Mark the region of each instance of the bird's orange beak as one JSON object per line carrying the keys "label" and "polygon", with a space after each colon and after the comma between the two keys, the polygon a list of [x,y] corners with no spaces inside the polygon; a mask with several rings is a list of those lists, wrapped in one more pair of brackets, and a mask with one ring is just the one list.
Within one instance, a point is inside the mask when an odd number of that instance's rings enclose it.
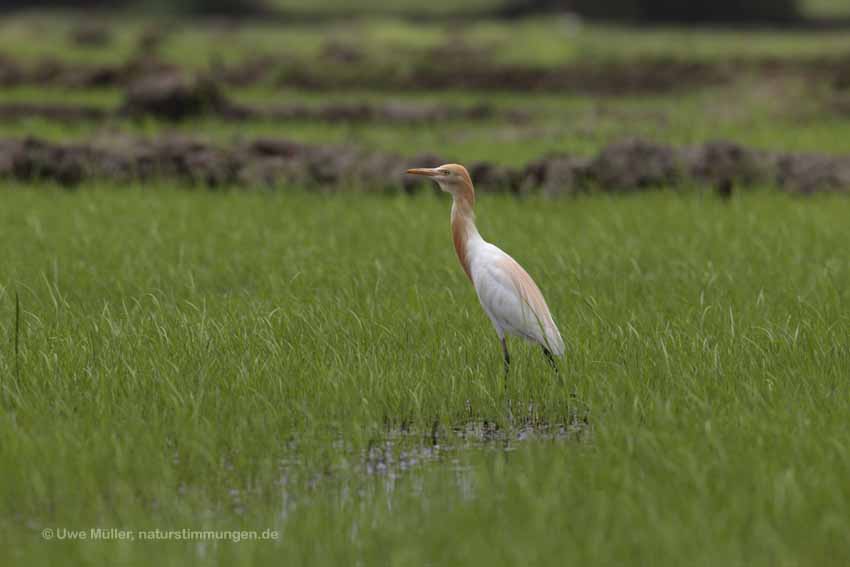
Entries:
{"label": "bird's orange beak", "polygon": [[408,174],[418,175],[425,176],[433,177],[438,175],[437,169],[423,168],[415,168],[413,169],[409,169],[405,172]]}

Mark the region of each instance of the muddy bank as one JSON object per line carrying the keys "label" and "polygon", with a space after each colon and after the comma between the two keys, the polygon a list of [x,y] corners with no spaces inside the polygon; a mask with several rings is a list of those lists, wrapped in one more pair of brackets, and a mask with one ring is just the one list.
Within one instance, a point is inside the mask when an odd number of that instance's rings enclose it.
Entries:
{"label": "muddy bank", "polygon": [[150,57],[134,59],[122,64],[98,64],[74,62],[48,58],[32,63],[26,63],[0,55],[0,85],[5,87],[27,85],[69,88],[98,88],[127,86],[138,78],[169,71],[180,72],[179,67]]}
{"label": "muddy bank", "polygon": [[593,158],[579,158],[568,155],[551,155],[528,165],[511,187],[516,191],[528,186],[541,189],[548,194],[585,191],[594,187],[609,191],[631,191],[661,187],[712,188],[722,196],[729,196],[737,189],[759,185],[774,186],[785,191],[806,194],[821,192],[850,192],[850,155],[835,155],[768,151],[749,148],[727,141],[715,141],[696,146],[674,147],[641,139],[629,139],[606,146]]}
{"label": "muddy bank", "polygon": [[[615,95],[626,94],[661,93],[726,84],[736,76],[732,69],[709,63],[672,60],[643,60],[621,63],[577,64],[552,68],[546,68],[518,65],[495,65],[486,61],[445,58],[440,61],[417,62],[408,69],[373,69],[366,66],[359,72],[345,71],[320,74],[313,65],[297,62],[281,69],[274,83],[284,87],[323,90],[347,88],[367,88],[377,90],[428,90],[451,89],[562,92]],[[234,75],[231,70],[225,70],[227,80]]]}
{"label": "muddy bank", "polygon": [[[452,47],[450,57],[443,47],[407,56],[398,65],[372,61],[355,47],[333,44],[327,46],[318,57],[307,59],[268,55],[228,64],[213,62],[207,74],[217,83],[229,86],[245,87],[260,84],[319,90],[338,89],[403,90],[444,89],[541,91],[615,95],[670,92],[724,84],[740,76],[799,75],[832,83],[849,72],[850,54],[807,59],[774,59],[719,61],[689,61],[673,58],[650,58],[617,62],[583,62],[548,68],[520,65],[498,64],[477,49]],[[33,85],[68,88],[125,88],[145,80],[155,80],[185,72],[177,66],[146,55],[121,64],[92,64],[53,60],[44,60],[33,64],[0,57],[0,86]]]}
{"label": "muddy bank", "polygon": [[529,113],[519,110],[502,111],[488,104],[480,104],[469,106],[457,106],[442,104],[396,103],[377,104],[367,103],[336,103],[317,105],[290,104],[257,106],[239,105],[230,105],[223,107],[210,107],[173,101],[164,105],[130,109],[125,106],[112,109],[94,105],[82,105],[39,103],[0,103],[0,120],[9,121],[37,118],[65,122],[90,121],[150,117],[173,122],[200,117],[209,117],[227,121],[277,121],[368,122],[394,124],[417,124],[455,120],[478,121],[493,119],[515,123],[526,123],[530,118]]}
{"label": "muddy bank", "polygon": [[455,120],[479,121],[497,118],[509,122],[526,122],[529,118],[528,113],[518,110],[502,110],[488,104],[480,104],[461,106],[442,103],[427,104],[411,102],[392,102],[382,103],[352,102],[328,103],[316,105],[294,104],[259,105],[252,106],[231,101],[216,82],[204,76],[199,77],[170,72],[159,72],[132,83],[125,91],[124,102],[117,108],[89,105],[34,103],[0,103],[0,119],[11,120],[30,118],[41,118],[68,122],[73,121],[152,117],[171,122],[200,117],[211,117],[224,120],[292,121],[296,120],[342,122],[421,123]]}
{"label": "muddy bank", "polygon": [[[433,155],[406,156],[343,146],[307,145],[283,139],[260,139],[223,145],[177,136],[143,139],[110,134],[85,142],[59,144],[34,138],[0,140],[0,178],[22,182],[54,182],[69,188],[100,180],[124,183],[170,180],[190,186],[262,188],[294,184],[319,190],[413,191],[430,185],[403,173],[409,167],[438,165],[449,160]],[[591,191],[627,192],[666,187],[696,190],[715,188],[721,196],[755,185],[774,186],[785,191],[805,194],[828,191],[850,192],[850,155],[835,156],[820,154],[789,153],[755,150],[729,142],[713,142],[691,147],[674,147],[639,139],[630,139],[607,146],[594,156],[582,157],[564,154],[549,155],[517,169],[487,162],[467,163],[478,190],[522,193],[542,191],[551,196]]]}
{"label": "muddy bank", "polygon": [[799,76],[832,83],[850,74],[850,52],[838,53],[828,57],[757,57],[720,60],[688,59],[666,56],[644,57],[627,60],[580,60],[557,66],[542,66],[496,63],[488,49],[455,39],[437,47],[409,55],[404,65],[395,66],[373,61],[355,45],[327,43],[318,61],[292,59],[283,62],[267,57],[219,67],[220,78],[229,85],[247,85],[262,81],[304,89],[367,88],[377,90],[430,90],[451,89],[562,92],[593,95],[633,95],[677,92],[728,84],[741,77]]}

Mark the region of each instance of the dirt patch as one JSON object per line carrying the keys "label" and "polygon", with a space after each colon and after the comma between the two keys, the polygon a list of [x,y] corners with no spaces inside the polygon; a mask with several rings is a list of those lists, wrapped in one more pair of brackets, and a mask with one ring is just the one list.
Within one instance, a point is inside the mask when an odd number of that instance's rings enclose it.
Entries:
{"label": "dirt patch", "polygon": [[[180,136],[165,136],[153,139],[108,135],[84,143],[60,144],[32,138],[21,140],[0,140],[0,177],[26,182],[51,181],[70,188],[98,178],[122,182],[174,179],[191,186],[224,187],[257,187],[293,184],[324,190],[357,189],[382,192],[402,190],[411,192],[427,185],[403,173],[410,167],[439,165],[445,161],[434,155],[406,156],[345,146],[306,145],[282,139],[259,139],[222,146]],[[665,187],[697,188],[716,187],[731,193],[732,188],[762,184],[801,194],[829,191],[850,192],[850,156],[769,152],[754,150],[728,142],[714,142],[694,147],[673,147],[635,138],[610,145],[591,158],[554,154],[517,169],[487,162],[469,163],[468,167],[479,191],[542,192],[553,195],[590,191],[634,191]]]}
{"label": "dirt patch", "polygon": [[615,143],[605,148],[587,165],[586,175],[591,179],[603,187],[615,189],[640,189],[649,187],[671,185],[675,184],[681,174],[677,151],[671,147],[640,139],[631,139]]}
{"label": "dirt patch", "polygon": [[430,89],[449,88],[560,91],[594,94],[606,94],[670,92],[688,88],[696,88],[727,83],[734,76],[726,69],[710,63],[686,62],[675,60],[642,60],[626,63],[579,64],[551,69],[520,66],[469,65],[425,63],[397,88]]}
{"label": "dirt patch", "polygon": [[457,106],[445,104],[430,104],[389,102],[382,104],[358,103],[333,103],[320,106],[294,105],[281,105],[250,109],[246,111],[258,118],[277,120],[306,120],[360,122],[417,123],[458,120],[478,121],[498,118],[515,123],[527,122],[530,117],[528,112],[517,110],[500,110],[488,104],[478,104],[470,106]]}
{"label": "dirt patch", "polygon": [[95,48],[103,48],[111,45],[113,41],[113,37],[109,27],[105,25],[96,23],[83,23],[71,29],[68,38],[71,43],[77,46]]}
{"label": "dirt patch", "polygon": [[136,52],[142,54],[151,54],[157,52],[165,42],[171,31],[170,26],[154,25],[150,25],[142,30],[136,41]]}
{"label": "dirt patch", "polygon": [[[489,59],[466,58],[462,56],[414,61],[408,68],[392,68],[362,64],[355,69],[340,65],[338,69],[317,69],[316,65],[301,60],[280,67],[277,82],[280,86],[324,90],[347,88],[367,88],[375,90],[429,90],[446,89],[565,92],[596,94],[633,94],[667,92],[724,84],[735,76],[728,68],[711,63],[670,60],[643,60],[625,63],[579,64],[553,68],[494,64]],[[235,73],[230,70],[226,75],[231,76]]]}
{"label": "dirt patch", "polygon": [[465,106],[453,105],[391,102],[379,104],[367,103],[332,103],[320,105],[288,104],[254,106],[232,103],[213,82],[202,79],[191,79],[167,72],[133,85],[128,91],[124,102],[117,110],[94,105],[14,103],[0,103],[0,119],[9,120],[40,118],[68,122],[76,121],[149,117],[172,122],[205,116],[231,121],[248,120],[277,121],[370,122],[401,124],[419,124],[454,120],[477,121],[496,119],[516,124],[528,122],[530,114],[520,110],[502,110],[488,104]]}
{"label": "dirt patch", "polygon": [[610,191],[631,191],[661,187],[714,187],[722,194],[731,193],[733,187],[750,187],[756,185],[776,186],[786,191],[804,194],[827,191],[850,192],[850,155],[838,155],[773,152],[749,148],[727,141],[715,141],[696,146],[674,147],[639,139],[632,139],[612,144],[605,148],[594,158],[582,159],[566,155],[554,155],[526,166],[524,179],[527,184],[540,187],[549,194],[566,193],[599,189]]}
{"label": "dirt patch", "polygon": [[146,56],[132,59],[122,64],[95,64],[64,61],[52,58],[43,59],[35,63],[23,63],[7,57],[0,57],[0,86],[11,86],[32,85],[48,87],[77,88],[92,88],[125,87],[149,75],[166,71],[181,72],[178,67],[155,58]]}
{"label": "dirt patch", "polygon": [[[689,61],[673,58],[649,58],[619,62],[584,62],[558,67],[496,64],[477,49],[461,46],[438,48],[405,56],[401,62],[372,61],[359,47],[337,42],[328,42],[315,59],[264,55],[229,64],[215,63],[209,71],[209,76],[221,85],[244,87],[261,83],[306,89],[364,88],[373,90],[470,89],[569,92],[613,95],[670,92],[724,84],[740,76],[798,75],[840,85],[845,83],[850,61],[848,54],[808,59],[766,59],[722,61]],[[32,64],[25,64],[8,58],[0,59],[0,85],[8,86],[26,84],[78,88],[105,87],[125,87],[149,78],[148,74],[165,71],[180,73],[179,69],[150,55],[151,50],[145,50],[143,54],[123,64],[100,65],[47,60]]]}
{"label": "dirt patch", "polygon": [[65,187],[74,187],[84,180],[86,163],[94,157],[89,148],[83,145],[65,145],[51,144],[33,139],[28,139],[21,142],[11,141],[0,142],[0,176],[5,175],[23,182],[45,179],[53,181]]}
{"label": "dirt patch", "polygon": [[41,118],[46,120],[67,122],[103,120],[114,114],[110,110],[91,105],[73,105],[26,103],[0,103],[0,120],[9,121],[32,118]]}
{"label": "dirt patch", "polygon": [[723,141],[708,142],[701,146],[684,150],[682,158],[687,165],[688,173],[691,177],[710,183],[720,184],[737,183],[747,185],[768,181],[775,176],[777,163],[777,154],[749,149],[734,143]]}
{"label": "dirt patch", "polygon": [[202,76],[191,76],[177,72],[168,71],[157,73],[152,73],[138,79],[129,85],[121,112],[132,117],[152,116],[174,121],[195,117],[206,114],[226,114],[232,111],[232,106],[216,83],[210,79]]}
{"label": "dirt patch", "polygon": [[321,49],[321,58],[331,62],[345,64],[349,65],[361,63],[367,58],[362,48],[355,44],[334,39],[324,43]]}
{"label": "dirt patch", "polygon": [[777,179],[780,186],[790,187],[797,191],[808,194],[824,191],[838,191],[847,192],[850,187],[850,158],[839,159],[829,156],[814,154],[788,154],[777,157],[776,164],[778,172]]}

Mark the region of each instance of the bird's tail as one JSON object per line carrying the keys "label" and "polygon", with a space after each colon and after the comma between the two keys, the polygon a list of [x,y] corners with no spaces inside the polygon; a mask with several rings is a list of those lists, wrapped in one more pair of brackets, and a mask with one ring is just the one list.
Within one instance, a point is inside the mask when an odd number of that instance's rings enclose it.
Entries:
{"label": "bird's tail", "polygon": [[543,347],[556,356],[561,357],[565,354],[565,346],[557,326],[548,311],[548,307],[546,307],[545,312],[542,317],[535,312],[534,313],[538,327],[542,336],[542,342],[539,335],[537,341],[541,343]]}
{"label": "bird's tail", "polygon": [[550,352],[554,355],[561,357],[565,354],[565,345],[563,340],[557,327],[554,323],[554,321],[549,321],[545,328],[545,335],[547,344],[546,346]]}

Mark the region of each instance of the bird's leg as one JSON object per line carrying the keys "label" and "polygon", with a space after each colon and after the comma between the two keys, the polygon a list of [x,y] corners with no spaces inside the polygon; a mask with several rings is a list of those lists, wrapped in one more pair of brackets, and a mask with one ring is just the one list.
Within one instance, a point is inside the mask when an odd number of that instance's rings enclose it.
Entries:
{"label": "bird's leg", "polygon": [[542,350],[548,362],[555,372],[556,376],[560,377],[559,369],[553,355],[545,346],[541,346]]}
{"label": "bird's leg", "polygon": [[[508,380],[510,364],[510,356],[505,337],[500,338],[504,359],[504,368],[505,372],[504,379],[504,390],[506,397],[508,393]],[[507,418],[509,423],[513,425],[513,416],[511,399],[507,398]]]}
{"label": "bird's leg", "polygon": [[507,383],[507,378],[509,373],[510,361],[510,355],[508,351],[505,337],[501,337],[501,344],[504,358],[504,362],[506,385]]}

